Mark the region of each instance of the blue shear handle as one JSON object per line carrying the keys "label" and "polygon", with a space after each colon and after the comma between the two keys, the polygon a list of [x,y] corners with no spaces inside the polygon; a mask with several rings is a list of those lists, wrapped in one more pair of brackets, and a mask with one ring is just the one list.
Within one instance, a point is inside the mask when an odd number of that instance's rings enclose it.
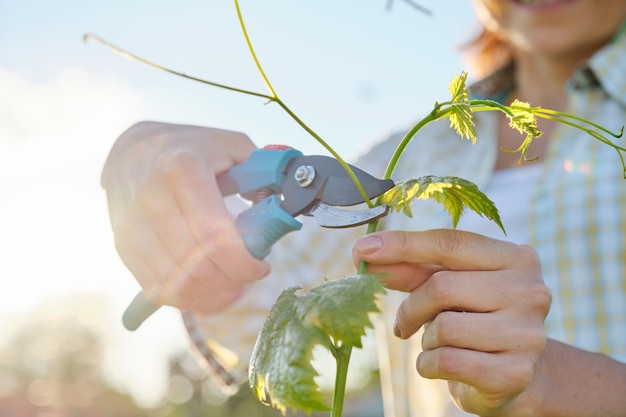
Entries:
{"label": "blue shear handle", "polygon": [[128,306],[122,316],[122,323],[127,330],[134,331],[149,317],[160,308],[160,306],[151,301],[145,296],[143,292],[139,292]]}
{"label": "blue shear handle", "polygon": [[301,223],[281,208],[280,201],[276,195],[271,195],[240,214],[235,221],[236,226],[249,252],[257,259],[262,260],[270,253],[272,247],[277,241],[290,232],[298,230],[302,227]]}
{"label": "blue shear handle", "polygon": [[[281,208],[279,197],[272,195],[240,214],[235,221],[236,226],[249,252],[257,259],[262,260],[269,254],[273,245],[289,232],[298,230],[302,227],[301,223]],[[134,331],[151,315],[160,307],[145,296],[143,292],[139,292],[124,312],[122,322],[126,329]]]}

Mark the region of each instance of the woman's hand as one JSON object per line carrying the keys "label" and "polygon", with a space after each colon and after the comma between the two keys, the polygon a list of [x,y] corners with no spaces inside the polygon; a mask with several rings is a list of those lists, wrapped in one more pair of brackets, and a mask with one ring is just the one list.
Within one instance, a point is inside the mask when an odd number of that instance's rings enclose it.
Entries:
{"label": "woman's hand", "polygon": [[122,260],[137,279],[147,297],[158,304],[168,304],[183,309],[192,309],[205,313],[216,311],[230,303],[240,294],[245,284],[263,277],[269,270],[269,265],[252,257],[245,247],[226,208],[216,181],[216,175],[245,160],[256,147],[244,134],[216,129],[147,122],[143,122],[133,126],[121,135],[114,146],[103,170],[102,184],[107,193],[109,212],[117,250]]}
{"label": "woman's hand", "polygon": [[542,280],[540,260],[532,248],[456,230],[434,230],[423,232],[380,232],[361,238],[356,242],[354,252],[355,261],[362,259],[369,263],[369,272],[387,272],[385,280],[387,288],[410,293],[397,312],[395,334],[404,340],[424,326],[422,341],[423,351],[417,359],[417,370],[422,377],[448,380],[452,397],[463,410],[482,415],[506,415],[513,409],[520,410],[517,399],[533,386],[536,365],[544,350],[546,343],[544,321],[551,305],[551,293]]}

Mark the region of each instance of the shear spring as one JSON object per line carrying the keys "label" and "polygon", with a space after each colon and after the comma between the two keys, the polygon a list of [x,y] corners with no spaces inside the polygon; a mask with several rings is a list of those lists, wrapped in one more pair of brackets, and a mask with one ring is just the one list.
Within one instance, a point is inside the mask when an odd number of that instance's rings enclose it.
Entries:
{"label": "shear spring", "polygon": [[238,385],[240,381],[234,373],[228,371],[222,364],[217,355],[207,344],[202,334],[199,324],[193,315],[188,312],[183,312],[183,321],[186,329],[191,338],[192,344],[196,351],[203,359],[208,372],[213,376],[224,393],[231,395],[238,389]]}

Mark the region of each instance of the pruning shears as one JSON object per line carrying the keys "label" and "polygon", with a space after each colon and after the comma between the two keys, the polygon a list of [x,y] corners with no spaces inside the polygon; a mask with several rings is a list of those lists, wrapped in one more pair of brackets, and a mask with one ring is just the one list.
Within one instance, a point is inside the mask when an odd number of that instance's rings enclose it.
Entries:
{"label": "pruning shears", "polygon": [[[217,177],[218,186],[224,196],[237,194],[254,204],[239,215],[234,222],[247,249],[258,260],[264,259],[270,252],[273,245],[285,235],[302,227],[302,223],[295,218],[300,215],[313,216],[321,227],[340,228],[352,227],[368,223],[386,215],[389,207],[383,205],[362,209],[349,209],[339,208],[365,203],[364,197],[347,171],[335,158],[318,155],[307,156],[293,148],[281,145],[270,145],[253,152],[248,159]],[[159,307],[140,292],[127,308],[123,316],[123,325],[130,330],[135,330]],[[369,199],[373,199],[392,188],[395,183],[391,180],[381,180],[355,167],[349,166]]]}

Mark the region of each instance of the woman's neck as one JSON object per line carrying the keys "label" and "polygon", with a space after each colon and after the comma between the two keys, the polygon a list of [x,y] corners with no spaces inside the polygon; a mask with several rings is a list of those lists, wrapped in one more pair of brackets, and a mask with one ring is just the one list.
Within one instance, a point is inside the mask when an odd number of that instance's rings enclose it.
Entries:
{"label": "woman's neck", "polygon": [[566,96],[565,85],[579,66],[597,52],[601,45],[590,45],[585,48],[563,50],[558,52],[551,51],[525,50],[517,50],[511,51],[516,64],[515,82],[519,99],[528,102],[533,105],[563,111],[566,104]]}
{"label": "woman's neck", "polygon": [[[515,90],[511,93],[510,100],[517,99],[527,102],[533,107],[537,106],[559,111],[566,111],[567,97],[565,86],[575,69],[580,63],[581,59],[553,59],[547,57],[518,54],[515,58]],[[555,127],[556,122],[540,119],[537,125],[543,133],[542,137],[533,141],[529,148],[529,157],[536,157],[540,159],[546,154],[548,141]],[[500,147],[506,149],[516,149],[523,139],[523,135],[511,129],[503,118],[500,122],[498,128],[498,139]],[[503,169],[518,166],[519,155],[500,152],[496,164],[496,169]]]}
{"label": "woman's neck", "polygon": [[533,106],[539,106],[556,110],[563,111],[566,104],[566,96],[565,85],[575,69],[579,64],[580,60],[570,60],[569,62],[564,60],[552,59],[548,57],[527,56],[523,54],[519,54],[516,58],[515,85],[516,85],[515,98],[528,102]]}

